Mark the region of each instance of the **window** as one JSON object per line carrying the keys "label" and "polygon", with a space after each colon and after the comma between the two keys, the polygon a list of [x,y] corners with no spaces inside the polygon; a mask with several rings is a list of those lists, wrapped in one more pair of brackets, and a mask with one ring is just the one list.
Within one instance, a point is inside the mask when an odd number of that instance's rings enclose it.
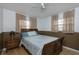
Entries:
{"label": "window", "polygon": [[19,25],[20,29],[25,28],[26,27],[25,22],[25,20],[21,19],[19,21]]}
{"label": "window", "polygon": [[64,32],[69,33],[73,33],[74,31],[74,10],[71,10],[64,13]]}
{"label": "window", "polygon": [[28,20],[24,21],[26,22],[26,28],[29,29],[30,27],[30,21]]}
{"label": "window", "polygon": [[58,31],[63,31],[63,19],[58,19]]}

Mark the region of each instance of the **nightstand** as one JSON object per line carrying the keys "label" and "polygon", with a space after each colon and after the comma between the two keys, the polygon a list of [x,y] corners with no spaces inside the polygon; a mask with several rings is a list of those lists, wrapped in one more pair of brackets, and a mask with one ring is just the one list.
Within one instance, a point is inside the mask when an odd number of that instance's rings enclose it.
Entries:
{"label": "nightstand", "polygon": [[20,41],[20,34],[18,33],[16,33],[13,39],[10,37],[9,32],[4,32],[3,35],[3,48],[10,49],[14,48],[19,47]]}

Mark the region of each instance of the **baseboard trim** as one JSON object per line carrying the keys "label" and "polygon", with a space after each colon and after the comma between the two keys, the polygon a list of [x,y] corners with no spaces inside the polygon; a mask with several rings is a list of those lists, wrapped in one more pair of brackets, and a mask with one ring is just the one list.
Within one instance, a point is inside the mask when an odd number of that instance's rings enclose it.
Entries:
{"label": "baseboard trim", "polygon": [[79,53],[79,51],[75,49],[65,46],[62,47],[71,51]]}

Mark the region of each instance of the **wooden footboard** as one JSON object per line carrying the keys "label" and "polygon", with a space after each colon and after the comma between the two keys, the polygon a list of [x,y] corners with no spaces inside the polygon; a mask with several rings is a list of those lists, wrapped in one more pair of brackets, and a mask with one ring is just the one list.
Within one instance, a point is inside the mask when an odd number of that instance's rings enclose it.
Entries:
{"label": "wooden footboard", "polygon": [[58,55],[62,50],[62,42],[64,38],[63,37],[59,39],[50,43],[46,44],[43,49],[42,54],[45,55]]}

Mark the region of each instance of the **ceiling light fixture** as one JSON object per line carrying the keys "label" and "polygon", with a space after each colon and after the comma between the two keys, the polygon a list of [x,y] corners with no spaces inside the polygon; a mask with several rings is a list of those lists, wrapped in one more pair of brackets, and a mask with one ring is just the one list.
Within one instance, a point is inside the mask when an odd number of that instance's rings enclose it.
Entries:
{"label": "ceiling light fixture", "polygon": [[42,8],[45,8],[45,4],[43,3],[41,3]]}

